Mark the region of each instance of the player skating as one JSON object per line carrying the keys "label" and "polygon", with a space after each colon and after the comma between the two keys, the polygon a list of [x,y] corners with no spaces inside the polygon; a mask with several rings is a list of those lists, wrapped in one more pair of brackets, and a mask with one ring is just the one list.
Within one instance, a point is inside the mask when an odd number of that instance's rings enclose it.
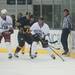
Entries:
{"label": "player skating", "polygon": [[12,18],[6,14],[8,14],[8,13],[6,9],[2,9],[1,11],[0,22],[0,44],[3,37],[4,38],[6,47],[8,51],[9,57],[7,58],[12,58],[11,44],[11,35],[13,32],[12,22]]}
{"label": "player skating", "polygon": [[[30,53],[29,53],[31,58],[33,59],[35,56],[36,58],[37,52],[35,52],[36,48],[34,48],[36,44],[37,47],[37,43],[40,41],[41,42],[43,47],[49,50],[51,49],[48,47],[48,40],[45,40],[47,39],[43,36],[45,35],[49,35],[49,30],[50,30],[47,24],[43,22],[45,21],[44,20],[41,16],[38,20],[38,22],[34,23],[31,27],[29,31],[28,27],[26,30],[25,27],[20,27],[20,29],[18,35],[18,43],[19,43],[18,47],[17,47],[14,55],[15,57],[19,57],[18,54],[19,51],[24,47],[25,43],[26,42],[31,45],[30,49]],[[53,54],[52,57],[53,58],[55,59],[55,57]],[[27,31],[27,29],[28,29],[28,30]]]}

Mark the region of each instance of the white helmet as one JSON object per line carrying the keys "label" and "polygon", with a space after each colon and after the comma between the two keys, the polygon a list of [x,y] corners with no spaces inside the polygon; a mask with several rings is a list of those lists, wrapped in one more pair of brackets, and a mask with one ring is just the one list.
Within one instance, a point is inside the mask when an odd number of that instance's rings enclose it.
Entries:
{"label": "white helmet", "polygon": [[6,9],[2,9],[1,12],[1,14],[7,14],[7,10]]}

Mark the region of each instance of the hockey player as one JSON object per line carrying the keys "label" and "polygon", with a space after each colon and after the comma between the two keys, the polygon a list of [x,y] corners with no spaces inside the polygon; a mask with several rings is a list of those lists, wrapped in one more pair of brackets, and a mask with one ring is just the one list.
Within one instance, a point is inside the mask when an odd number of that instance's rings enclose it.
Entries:
{"label": "hockey player", "polygon": [[[34,40],[33,39],[32,47],[31,51],[33,52],[31,52],[33,57],[33,59],[36,55],[35,49],[36,50],[38,50],[38,48],[36,47],[39,41],[40,41],[43,47],[44,48],[48,50],[49,52],[50,50],[48,42],[50,40],[48,39],[49,33],[50,30],[48,25],[44,22],[44,18],[42,17],[41,17],[37,20],[39,21],[35,23],[31,26],[30,30],[33,32],[31,32],[33,36]],[[52,53],[51,57],[54,59],[55,59],[55,57]]]}
{"label": "hockey player", "polygon": [[11,43],[11,35],[13,32],[12,22],[12,18],[6,14],[8,13],[6,9],[2,9],[1,11],[0,22],[0,44],[3,37],[4,37],[6,47],[9,53],[9,57],[7,58],[12,58],[11,44],[10,41]]}
{"label": "hockey player", "polygon": [[29,44],[30,39],[28,39],[28,35],[30,38],[30,34],[28,33],[30,28],[30,24],[28,18],[28,16],[24,16],[21,14],[22,15],[18,18],[17,22],[19,23],[18,29],[19,27],[18,38],[18,45],[14,54],[15,57],[18,57],[18,53],[21,49],[23,55],[24,53],[24,47],[25,49],[24,45],[25,47],[25,42],[28,42]]}
{"label": "hockey player", "polygon": [[[31,27],[29,31],[26,29],[25,33],[24,30],[26,28],[22,29],[24,28],[21,28],[18,35],[19,46],[17,47],[14,55],[16,56],[14,57],[18,57],[18,53],[21,49],[21,47],[22,49],[25,44],[26,41],[29,45],[30,43],[31,48],[30,49],[30,57],[33,59],[35,56],[36,58],[37,52],[35,52],[37,44],[39,41],[42,43],[43,47],[48,49],[49,50],[51,49],[49,48],[48,47],[48,39],[47,41],[45,37],[44,39],[44,35],[49,35],[49,28],[47,24],[45,22],[44,24],[44,19],[43,18],[39,18],[38,21],[39,22],[34,23]],[[53,57],[53,54],[52,57],[54,58],[56,57]]]}
{"label": "hockey player", "polygon": [[31,45],[32,43],[32,36],[30,30],[30,28],[26,26],[22,27],[19,28],[18,37],[18,45],[15,51],[14,56],[18,58],[19,57],[18,54],[21,50],[23,48],[24,50],[25,46],[25,42],[26,42]]}

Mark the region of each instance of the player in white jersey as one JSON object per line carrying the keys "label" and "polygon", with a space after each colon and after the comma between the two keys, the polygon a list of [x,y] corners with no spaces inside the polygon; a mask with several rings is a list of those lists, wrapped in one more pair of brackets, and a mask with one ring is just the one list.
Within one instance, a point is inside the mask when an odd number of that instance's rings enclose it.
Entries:
{"label": "player in white jersey", "polygon": [[32,30],[32,34],[41,33],[42,35],[42,32],[47,35],[47,33],[48,35],[50,30],[49,27],[45,22],[44,24],[43,18],[39,18],[38,22],[37,22],[32,25],[30,29]]}
{"label": "player in white jersey", "polygon": [[12,58],[12,54],[10,48],[11,50],[11,42],[10,44],[11,40],[11,35],[13,32],[12,22],[12,18],[11,17],[7,15],[7,10],[6,9],[2,9],[1,11],[0,22],[0,44],[3,37],[4,38],[6,46],[6,48],[7,48],[9,53],[9,57],[7,58]]}
{"label": "player in white jersey", "polygon": [[[31,51],[33,57],[32,57],[33,59],[36,53],[35,50],[39,49],[37,47],[37,42],[41,41],[40,42],[42,43],[43,48],[48,49],[46,50],[50,50],[49,46],[48,45],[48,41],[49,41],[48,37],[50,33],[49,34],[50,29],[48,25],[44,22],[44,18],[42,17],[41,16],[38,20],[38,22],[34,23],[31,27],[30,29],[32,34],[34,37],[34,42],[32,44],[32,51],[31,49],[32,53]],[[55,57],[52,53],[52,58],[56,58]]]}

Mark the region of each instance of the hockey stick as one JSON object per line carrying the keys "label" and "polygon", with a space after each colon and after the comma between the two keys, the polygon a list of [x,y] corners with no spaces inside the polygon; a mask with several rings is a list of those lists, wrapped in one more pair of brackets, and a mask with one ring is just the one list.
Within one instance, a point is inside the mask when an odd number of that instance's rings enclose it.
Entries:
{"label": "hockey stick", "polygon": [[[56,48],[50,45],[49,45],[49,43],[48,43],[48,46],[61,60],[64,61],[64,59],[57,52],[53,50],[53,48]],[[42,42],[44,41],[41,39]],[[50,47],[53,47],[53,48]]]}
{"label": "hockey stick", "polygon": [[48,45],[51,50],[63,61],[66,61],[55,51]]}
{"label": "hockey stick", "polygon": [[[48,43],[48,47],[60,58],[63,62],[65,60],[55,51],[53,49],[55,47],[51,46],[53,47],[52,49],[51,47]],[[40,38],[42,42],[44,41]],[[55,57],[54,58],[55,60]]]}
{"label": "hockey stick", "polygon": [[[57,40],[53,42],[49,42],[47,43],[54,44],[58,42],[58,41]],[[51,47],[57,50],[60,50],[60,48],[55,48],[54,46],[50,45]],[[49,35],[47,35],[49,39],[50,41],[50,39]]]}
{"label": "hockey stick", "polygon": [[[48,40],[48,43],[53,44],[57,43],[59,41],[55,40],[57,41],[49,42]],[[60,48],[55,48],[54,46],[50,45],[51,47],[57,50],[60,50]],[[46,34],[45,36],[44,34],[44,39],[47,35],[50,41],[50,38],[48,34]]]}
{"label": "hockey stick", "polygon": [[[37,57],[37,53],[36,51],[34,57],[32,54],[32,49],[31,51],[32,47],[32,45],[31,43],[30,50],[29,54],[31,59],[33,59]],[[40,36],[40,40],[43,42],[42,38]],[[55,41],[51,43],[56,43],[58,41]],[[56,48],[52,46],[52,48],[56,49],[58,48]],[[56,52],[55,53],[60,57]],[[50,43],[50,42],[49,41],[49,43]],[[49,46],[50,46],[50,45],[49,44]]]}
{"label": "hockey stick", "polygon": [[56,50],[60,50],[60,48],[55,48],[54,46],[50,45],[48,46],[50,46]]}
{"label": "hockey stick", "polygon": [[[32,45],[31,45],[29,54],[31,59],[33,59],[37,57],[37,53],[36,52],[34,57],[32,54],[32,52],[31,48],[32,50]],[[52,49],[50,45],[48,45],[51,50],[63,61],[65,60],[56,52]]]}
{"label": "hockey stick", "polygon": [[56,41],[50,42],[49,43],[53,44],[58,42],[57,39]]}

